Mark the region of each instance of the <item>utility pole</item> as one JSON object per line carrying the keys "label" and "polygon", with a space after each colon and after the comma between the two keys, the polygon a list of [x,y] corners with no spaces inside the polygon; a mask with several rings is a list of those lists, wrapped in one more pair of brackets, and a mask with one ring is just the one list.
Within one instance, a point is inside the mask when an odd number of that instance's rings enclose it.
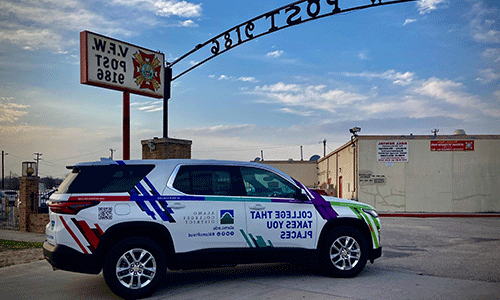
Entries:
{"label": "utility pole", "polygon": [[39,163],[40,159],[41,160],[40,156],[44,155],[41,153],[33,153],[33,155],[36,155],[36,159],[33,159],[37,162],[36,167],[36,177],[38,177]]}
{"label": "utility pole", "polygon": [[5,153],[3,149],[2,151],[2,190],[6,189],[5,188],[4,173],[4,167],[5,165],[4,160],[4,156],[9,154],[7,153]]}
{"label": "utility pole", "polygon": [[327,142],[326,138],[322,141],[319,142],[321,143],[322,142],[323,143],[324,153],[324,157],[326,157],[326,148]]}

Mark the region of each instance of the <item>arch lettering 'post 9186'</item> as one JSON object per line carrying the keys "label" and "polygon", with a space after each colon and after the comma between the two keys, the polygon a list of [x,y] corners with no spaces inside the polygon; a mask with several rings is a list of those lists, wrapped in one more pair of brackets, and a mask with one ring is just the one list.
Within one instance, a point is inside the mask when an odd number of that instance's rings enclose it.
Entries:
{"label": "arch lettering 'post 9186'", "polygon": [[242,44],[262,36],[293,26],[341,13],[385,5],[417,1],[418,0],[398,0],[381,2],[383,0],[367,0],[367,5],[345,8],[340,8],[339,3],[340,0],[299,0],[263,14],[235,26],[225,31],[205,42],[197,45],[190,51],[181,56],[174,61],[168,64],[170,68],[192,54],[201,50],[209,48],[207,52],[207,57],[203,59],[177,75],[172,77],[172,81],[219,55],[224,53]]}
{"label": "arch lettering 'post 9186'", "polygon": [[[296,25],[341,13],[385,5],[417,1],[419,0],[395,0],[391,1],[373,0],[367,0],[367,5],[345,8],[340,8],[339,3],[340,0],[299,0],[263,14],[235,26],[225,31],[205,42],[197,45],[190,51],[181,56],[171,63],[167,63],[165,80],[164,127],[164,137],[166,137],[167,131],[167,102],[171,95],[171,82],[197,67],[214,58],[242,44],[262,36]],[[172,67],[192,54],[208,48],[207,57],[198,62],[175,76],[172,75]]]}

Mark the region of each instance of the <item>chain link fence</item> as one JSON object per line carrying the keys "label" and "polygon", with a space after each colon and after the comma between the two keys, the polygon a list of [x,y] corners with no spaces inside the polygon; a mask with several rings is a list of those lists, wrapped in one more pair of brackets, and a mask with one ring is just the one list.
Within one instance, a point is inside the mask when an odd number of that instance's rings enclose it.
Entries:
{"label": "chain link fence", "polygon": [[3,228],[6,229],[13,229],[18,230],[19,228],[19,211],[17,206],[6,206],[5,208],[4,217]]}
{"label": "chain link fence", "polygon": [[19,230],[19,210],[17,206],[18,198],[14,201],[10,201],[6,198],[0,203],[0,228],[5,229]]}

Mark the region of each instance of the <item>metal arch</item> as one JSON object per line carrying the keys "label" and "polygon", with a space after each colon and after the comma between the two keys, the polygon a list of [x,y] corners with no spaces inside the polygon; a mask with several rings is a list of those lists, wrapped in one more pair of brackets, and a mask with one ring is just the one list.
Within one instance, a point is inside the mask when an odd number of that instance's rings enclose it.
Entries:
{"label": "metal arch", "polygon": [[[340,9],[338,5],[339,0],[299,0],[268,12],[248,20],[229,29],[201,44],[196,45],[195,48],[180,57],[171,63],[167,63],[167,69],[171,69],[174,65],[210,44],[213,46],[210,49],[210,56],[192,66],[174,77],[171,77],[171,82],[190,71],[221,54],[222,54],[240,45],[257,38],[289,27],[341,13],[385,5],[417,1],[419,0],[396,0],[384,2],[381,0],[368,0],[372,3],[370,4],[344,9]],[[270,25],[268,29],[256,34],[252,33],[255,29],[255,22],[262,19],[270,19]],[[275,16],[280,14],[281,10],[285,12],[286,22],[282,27],[275,24]],[[320,14],[322,5],[327,5],[334,8],[328,13]],[[306,12],[305,16],[300,14],[304,7],[298,6],[306,1],[307,3],[305,8]],[[222,39],[223,45],[218,41]]]}

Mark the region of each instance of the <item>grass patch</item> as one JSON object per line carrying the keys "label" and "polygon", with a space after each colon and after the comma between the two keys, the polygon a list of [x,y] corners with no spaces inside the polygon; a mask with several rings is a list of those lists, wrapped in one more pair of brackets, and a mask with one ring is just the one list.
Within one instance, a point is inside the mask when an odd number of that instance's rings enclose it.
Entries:
{"label": "grass patch", "polygon": [[43,243],[39,242],[26,242],[18,241],[6,240],[0,239],[0,253],[1,251],[12,250],[16,250],[29,249],[42,248]]}

